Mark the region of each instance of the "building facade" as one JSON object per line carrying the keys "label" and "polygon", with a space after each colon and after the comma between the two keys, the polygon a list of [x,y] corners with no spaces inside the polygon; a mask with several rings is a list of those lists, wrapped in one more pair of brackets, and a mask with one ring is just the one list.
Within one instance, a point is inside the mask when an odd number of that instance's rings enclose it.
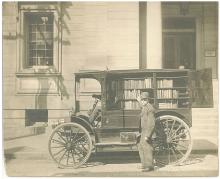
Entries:
{"label": "building facade", "polygon": [[[6,139],[28,135],[33,132],[33,126],[44,123],[50,124],[60,119],[68,118],[70,109],[74,107],[74,72],[81,70],[131,69],[177,68],[201,69],[212,68],[214,91],[213,125],[216,129],[214,133],[207,134],[211,136],[217,136],[217,112],[218,91],[217,86],[218,68],[218,2],[53,2],[49,3],[43,2],[3,2],[3,106],[4,139]],[[192,114],[200,119],[199,125],[204,115],[196,108]],[[93,88],[92,84],[85,82],[84,89]],[[88,109],[88,99],[85,94],[85,110]],[[45,113],[48,119],[41,118]],[[32,118],[35,113],[36,119]]]}

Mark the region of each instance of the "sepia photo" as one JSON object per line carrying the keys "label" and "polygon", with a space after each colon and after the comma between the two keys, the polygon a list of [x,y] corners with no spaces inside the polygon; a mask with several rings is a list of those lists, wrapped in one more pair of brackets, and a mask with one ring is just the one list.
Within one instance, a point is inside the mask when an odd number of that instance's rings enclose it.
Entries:
{"label": "sepia photo", "polygon": [[3,105],[2,109],[4,170],[7,176],[26,177],[40,176],[49,177],[132,177],[155,176],[163,177],[184,176],[188,177],[209,176],[218,176],[218,74],[218,27],[219,5],[218,1],[132,1],[128,2],[110,1],[32,1],[4,1],[2,5],[2,67]]}

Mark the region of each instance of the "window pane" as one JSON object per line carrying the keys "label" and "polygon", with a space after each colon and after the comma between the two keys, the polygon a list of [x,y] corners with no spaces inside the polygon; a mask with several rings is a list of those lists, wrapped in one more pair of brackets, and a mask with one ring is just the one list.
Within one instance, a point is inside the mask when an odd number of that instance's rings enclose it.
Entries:
{"label": "window pane", "polygon": [[53,25],[48,24],[46,27],[46,30],[50,32],[53,32]]}
{"label": "window pane", "polygon": [[46,56],[52,56],[53,54],[52,55],[53,51],[51,50],[47,50],[46,52]]}
{"label": "window pane", "polygon": [[28,13],[27,15],[28,31],[28,35],[29,47],[28,45],[29,51],[29,60],[28,62],[29,66],[37,65],[41,65],[48,66],[53,65],[53,17],[52,13]]}
{"label": "window pane", "polygon": [[195,20],[192,18],[178,18],[174,17],[176,18],[164,18],[163,21],[162,26],[163,24],[163,29],[195,29]]}
{"label": "window pane", "polygon": [[40,44],[42,43],[38,43],[37,45],[37,49],[41,50],[39,49],[45,49],[46,45],[45,43]]}

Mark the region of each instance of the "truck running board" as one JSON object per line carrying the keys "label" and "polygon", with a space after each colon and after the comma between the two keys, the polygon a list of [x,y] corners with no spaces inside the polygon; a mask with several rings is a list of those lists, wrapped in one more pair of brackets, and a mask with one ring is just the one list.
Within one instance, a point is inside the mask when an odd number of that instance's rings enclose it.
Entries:
{"label": "truck running board", "polygon": [[125,143],[116,142],[112,143],[96,143],[95,146],[98,147],[106,147],[104,146],[108,147],[107,146],[111,147],[118,146],[132,146],[137,144],[133,143]]}

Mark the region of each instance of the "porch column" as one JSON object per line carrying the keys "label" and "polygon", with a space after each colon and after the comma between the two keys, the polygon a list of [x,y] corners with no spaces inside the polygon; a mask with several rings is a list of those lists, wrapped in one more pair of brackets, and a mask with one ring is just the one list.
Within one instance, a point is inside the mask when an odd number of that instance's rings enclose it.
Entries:
{"label": "porch column", "polygon": [[146,68],[149,69],[161,69],[162,67],[162,21],[161,6],[161,2],[147,2],[146,19],[146,64]]}

